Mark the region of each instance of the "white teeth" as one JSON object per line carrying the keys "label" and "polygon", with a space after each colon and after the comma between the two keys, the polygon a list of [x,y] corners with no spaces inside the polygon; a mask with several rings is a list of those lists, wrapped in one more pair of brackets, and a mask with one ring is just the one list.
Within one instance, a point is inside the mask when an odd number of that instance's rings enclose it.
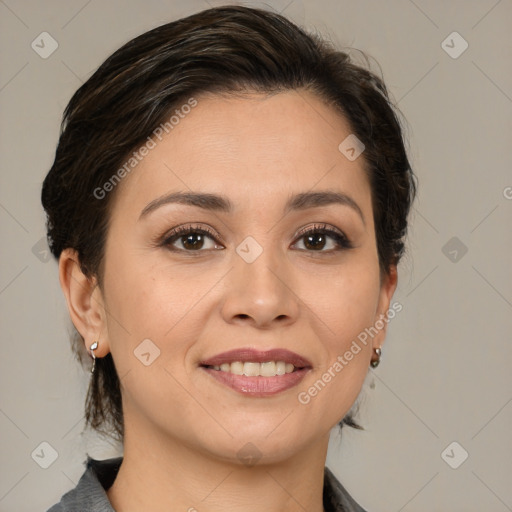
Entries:
{"label": "white teeth", "polygon": [[243,375],[244,371],[244,364],[241,362],[234,362],[230,364],[230,370],[226,370],[229,372],[238,375]]}
{"label": "white teeth", "polygon": [[276,374],[279,375],[284,375],[286,372],[286,363],[285,363],[282,361],[278,361],[276,365]]}
{"label": "white teeth", "polygon": [[254,362],[244,362],[246,363],[238,361],[230,363],[224,363],[221,365],[216,365],[212,367],[215,370],[232,373],[236,375],[255,376],[261,376],[270,377],[278,375],[283,375],[286,373],[292,373],[295,368],[293,364],[282,361],[272,361],[260,363]]}
{"label": "white teeth", "polygon": [[256,376],[260,375],[260,363],[250,362],[245,362],[243,366],[243,374],[247,376]]}
{"label": "white teeth", "polygon": [[261,376],[275,376],[276,374],[276,364],[273,360],[269,362],[265,362],[260,364],[260,367],[259,372]]}

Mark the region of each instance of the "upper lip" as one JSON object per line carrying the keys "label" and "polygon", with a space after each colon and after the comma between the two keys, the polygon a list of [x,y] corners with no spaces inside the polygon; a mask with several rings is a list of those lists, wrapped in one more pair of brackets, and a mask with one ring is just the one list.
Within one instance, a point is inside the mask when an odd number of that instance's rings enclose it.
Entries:
{"label": "upper lip", "polygon": [[201,366],[219,366],[225,363],[231,363],[236,361],[247,362],[258,362],[260,363],[272,361],[282,361],[293,364],[297,368],[311,367],[311,363],[305,358],[297,354],[286,349],[274,349],[263,351],[259,351],[249,348],[240,348],[221,353],[200,362]]}

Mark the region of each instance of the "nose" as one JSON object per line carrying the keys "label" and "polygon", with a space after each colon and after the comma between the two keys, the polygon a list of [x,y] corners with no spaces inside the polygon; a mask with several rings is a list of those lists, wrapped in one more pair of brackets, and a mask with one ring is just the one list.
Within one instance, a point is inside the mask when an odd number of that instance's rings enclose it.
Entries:
{"label": "nose", "polygon": [[294,288],[291,270],[286,267],[286,261],[270,254],[270,250],[265,249],[259,257],[251,263],[247,262],[236,253],[234,255],[234,266],[226,277],[225,295],[221,309],[224,320],[229,323],[237,323],[241,325],[250,325],[262,329],[290,325],[297,320],[300,308],[300,300]]}

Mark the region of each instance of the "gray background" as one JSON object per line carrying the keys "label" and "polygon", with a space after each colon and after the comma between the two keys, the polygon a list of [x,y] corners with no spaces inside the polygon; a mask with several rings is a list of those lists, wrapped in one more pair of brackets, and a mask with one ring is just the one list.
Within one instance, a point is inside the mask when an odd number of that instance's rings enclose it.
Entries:
{"label": "gray background", "polygon": [[[368,511],[512,511],[512,453],[511,318],[512,179],[510,149],[512,126],[512,75],[511,0],[451,1],[340,1],[274,0],[267,4],[307,27],[315,27],[338,44],[362,49],[380,62],[387,85],[408,121],[411,159],[420,181],[420,195],[413,212],[408,255],[401,264],[396,298],[404,308],[391,323],[381,366],[370,373],[361,396],[360,419],[367,431],[346,431],[342,441],[333,433],[327,463],[354,496]],[[0,216],[2,249],[0,279],[1,336],[2,340],[0,422],[1,434],[0,511],[44,511],[79,480],[86,451],[99,459],[117,455],[119,448],[90,434],[82,435],[84,399],[88,377],[73,359],[68,340],[68,315],[58,281],[56,262],[49,260],[44,244],[44,215],[39,200],[41,183],[52,162],[63,109],[73,93],[112,51],[134,36],[163,23],[220,3],[215,1],[46,1],[0,0],[2,69],[0,80],[1,133]],[[59,43],[56,51],[44,60],[30,45],[45,30]],[[468,49],[453,59],[441,44],[454,30],[468,43]],[[52,451],[41,442],[48,442],[59,455],[46,470],[35,453]],[[464,48],[462,39],[450,37],[444,47],[453,54]],[[470,455],[456,470],[449,466],[460,464],[465,451]],[[460,444],[453,449],[441,453],[454,441]]]}

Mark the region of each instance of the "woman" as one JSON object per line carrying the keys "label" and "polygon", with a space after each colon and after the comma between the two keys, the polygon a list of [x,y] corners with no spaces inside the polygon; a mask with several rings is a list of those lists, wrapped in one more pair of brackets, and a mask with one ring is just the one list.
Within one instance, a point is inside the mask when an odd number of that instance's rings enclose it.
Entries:
{"label": "woman", "polygon": [[382,80],[315,36],[309,35],[276,13],[241,7],[223,7],[208,10],[149,31],[117,50],[75,94],[67,107],[54,163],[43,184],[42,200],[47,216],[49,246],[59,262],[60,281],[77,334],[73,344],[78,355],[89,354],[94,362],[86,406],[87,426],[116,435],[123,442],[123,457],[99,462],[88,457],[83,478],[51,511],[174,510],[363,511],[325,466],[329,434],[336,424],[358,427],[351,412],[369,369],[379,363],[397,281],[397,264],[403,252],[408,213],[415,189],[398,118]]}

